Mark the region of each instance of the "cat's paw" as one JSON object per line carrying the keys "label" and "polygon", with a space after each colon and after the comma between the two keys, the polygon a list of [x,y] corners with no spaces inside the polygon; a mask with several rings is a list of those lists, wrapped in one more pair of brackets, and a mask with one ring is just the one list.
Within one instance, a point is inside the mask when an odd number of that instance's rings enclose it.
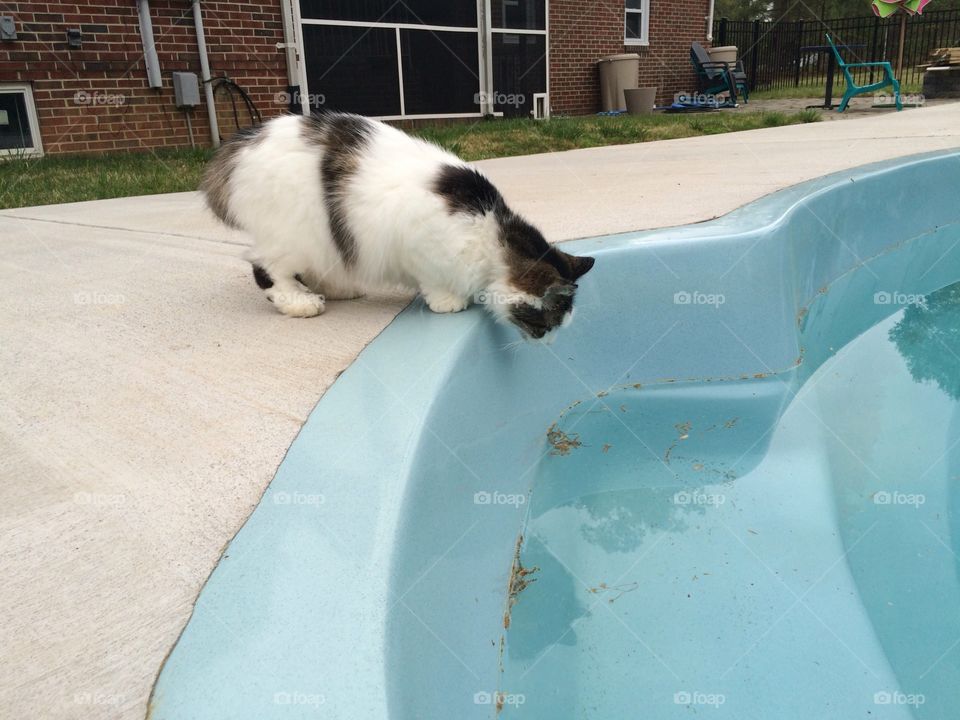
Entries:
{"label": "cat's paw", "polygon": [[325,311],[325,302],[323,297],[313,293],[295,292],[283,293],[279,292],[273,293],[267,290],[267,296],[275,306],[279,312],[291,317],[299,317],[303,318],[317,316]]}
{"label": "cat's paw", "polygon": [[447,292],[438,292],[425,294],[425,299],[429,308],[436,313],[453,313],[462,311],[468,306],[469,301],[463,298]]}

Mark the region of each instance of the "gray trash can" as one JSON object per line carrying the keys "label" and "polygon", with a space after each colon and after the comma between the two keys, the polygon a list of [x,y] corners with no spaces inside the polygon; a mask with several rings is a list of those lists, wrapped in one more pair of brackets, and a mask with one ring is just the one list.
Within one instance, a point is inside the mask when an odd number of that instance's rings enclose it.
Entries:
{"label": "gray trash can", "polygon": [[598,61],[600,79],[602,111],[607,112],[618,110],[626,110],[626,104],[623,90],[637,88],[639,76],[639,55],[635,53],[629,53],[609,56],[602,58]]}

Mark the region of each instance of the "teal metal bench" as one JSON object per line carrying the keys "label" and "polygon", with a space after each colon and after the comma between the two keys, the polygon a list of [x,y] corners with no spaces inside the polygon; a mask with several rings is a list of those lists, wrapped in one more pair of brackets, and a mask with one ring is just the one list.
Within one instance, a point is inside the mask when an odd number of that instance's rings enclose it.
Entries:
{"label": "teal metal bench", "polygon": [[[899,83],[895,77],[891,64],[887,62],[845,63],[831,37],[828,33],[826,38],[835,56],[838,66],[843,72],[846,84],[846,90],[837,111],[842,112],[846,109],[850,100],[855,96],[875,91],[889,86],[893,89],[896,106],[898,111],[903,109]],[[883,69],[884,76],[882,80],[868,85],[857,85],[851,70],[851,68],[877,67]]]}

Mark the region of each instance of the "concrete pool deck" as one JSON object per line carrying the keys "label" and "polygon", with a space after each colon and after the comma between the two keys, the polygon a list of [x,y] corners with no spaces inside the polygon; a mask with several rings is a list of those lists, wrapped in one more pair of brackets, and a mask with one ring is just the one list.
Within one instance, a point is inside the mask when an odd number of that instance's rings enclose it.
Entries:
{"label": "concrete pool deck", "polygon": [[[12,716],[108,718],[142,717],[156,672],[186,621],[202,585],[226,544],[252,510],[309,411],[333,380],[406,303],[406,295],[331,304],[322,318],[295,321],[277,316],[255,288],[243,259],[244,237],[219,227],[194,193],[0,211],[3,259],[0,427],[5,462],[2,489],[0,573],[10,589],[2,598],[0,705]],[[480,162],[514,206],[556,240],[706,221],[762,196],[801,181],[875,161],[960,146],[960,103],[854,120]]]}

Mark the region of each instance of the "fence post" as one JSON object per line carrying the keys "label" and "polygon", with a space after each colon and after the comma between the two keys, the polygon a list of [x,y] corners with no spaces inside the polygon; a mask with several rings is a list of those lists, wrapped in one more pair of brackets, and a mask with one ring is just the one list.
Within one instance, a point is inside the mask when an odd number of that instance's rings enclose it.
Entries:
{"label": "fence post", "polygon": [[760,39],[761,20],[755,20],[753,26],[752,45],[750,49],[751,56],[750,69],[750,89],[754,91],[757,87],[758,47]]}
{"label": "fence post", "polygon": [[727,30],[727,17],[723,17],[719,19],[718,42],[718,46],[726,46]]}
{"label": "fence post", "polygon": [[795,71],[795,87],[799,87],[801,70],[801,53],[804,19],[798,19],[795,24],[796,28],[796,48]]}
{"label": "fence post", "polygon": [[[871,54],[867,61],[874,62],[878,61],[877,54],[878,35],[880,23],[880,19],[877,15],[874,19],[873,33],[871,47]],[[874,82],[874,70],[871,66],[869,80],[870,85]]]}

